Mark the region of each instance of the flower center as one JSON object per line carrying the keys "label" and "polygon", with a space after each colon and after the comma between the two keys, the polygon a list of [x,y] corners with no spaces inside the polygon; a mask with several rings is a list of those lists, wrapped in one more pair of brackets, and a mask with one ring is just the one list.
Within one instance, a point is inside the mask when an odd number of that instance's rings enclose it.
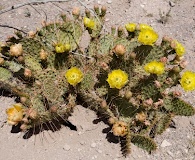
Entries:
{"label": "flower center", "polygon": [[185,83],[188,84],[190,84],[192,82],[188,79],[186,79]]}
{"label": "flower center", "polygon": [[119,83],[121,82],[121,78],[120,77],[116,77],[115,80],[118,84]]}
{"label": "flower center", "polygon": [[71,77],[71,79],[75,79],[73,80],[77,79],[78,75],[77,77],[77,74],[72,74]]}

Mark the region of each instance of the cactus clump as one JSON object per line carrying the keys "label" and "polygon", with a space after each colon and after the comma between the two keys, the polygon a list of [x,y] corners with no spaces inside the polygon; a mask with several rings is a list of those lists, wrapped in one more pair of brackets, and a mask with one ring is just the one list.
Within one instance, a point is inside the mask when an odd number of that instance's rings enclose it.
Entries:
{"label": "cactus clump", "polygon": [[[194,107],[183,101],[179,90],[174,91],[168,90],[173,87],[180,85],[187,91],[195,89],[195,73],[190,71],[180,74],[185,67],[186,62],[183,58],[185,49],[179,42],[168,37],[163,37],[161,44],[156,44],[158,35],[151,26],[144,24],[127,23],[126,26],[112,27],[110,33],[104,33],[102,30],[107,8],[104,7],[94,6],[95,16],[90,15],[90,11],[86,10],[85,15],[81,15],[78,8],[72,9],[73,20],[68,20],[65,14],[61,16],[63,21],[59,22],[44,24],[43,27],[35,32],[31,31],[26,37],[17,32],[15,36],[9,38],[4,45],[1,45],[0,70],[0,80],[2,88],[9,91],[20,98],[20,102],[7,110],[8,119],[8,123],[12,125],[20,125],[21,130],[25,131],[37,126],[60,119],[67,120],[73,111],[76,104],[85,102],[93,110],[98,114],[102,114],[108,122],[114,136],[120,137],[126,143],[122,150],[125,155],[130,152],[130,144],[132,143],[150,152],[157,148],[156,144],[152,138],[157,134],[162,134],[171,123],[172,119],[175,115],[191,116],[195,114]],[[86,29],[91,37],[87,47],[84,52],[80,46],[81,38]]]}

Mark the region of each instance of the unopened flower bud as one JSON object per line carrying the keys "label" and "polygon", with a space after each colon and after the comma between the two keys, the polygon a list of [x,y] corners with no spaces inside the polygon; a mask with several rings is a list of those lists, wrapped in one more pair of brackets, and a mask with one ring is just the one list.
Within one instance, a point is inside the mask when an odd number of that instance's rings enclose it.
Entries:
{"label": "unopened flower bud", "polygon": [[125,93],[125,97],[126,99],[130,99],[132,96],[133,95],[131,91],[126,91]]}
{"label": "unopened flower bud", "polygon": [[161,87],[161,83],[159,81],[155,80],[154,83],[157,88],[160,88]]}
{"label": "unopened flower bud", "polygon": [[3,57],[2,59],[0,56],[0,65],[3,65],[5,61]]}
{"label": "unopened flower bud", "polygon": [[171,42],[173,39],[167,36],[164,36],[162,39],[162,40],[167,42]]}
{"label": "unopened flower bud", "polygon": [[26,124],[22,124],[20,127],[20,128],[22,131],[26,131],[28,129],[28,125]]}
{"label": "unopened flower bud", "polygon": [[163,99],[159,99],[158,101],[154,103],[154,107],[157,109],[159,106],[163,105],[164,101],[163,103]]}
{"label": "unopened flower bud", "polygon": [[165,82],[166,84],[170,84],[173,83],[173,79],[169,77],[168,77]]}
{"label": "unopened flower bud", "polygon": [[48,54],[45,50],[41,49],[40,54],[40,59],[42,60],[46,60],[48,55]]}
{"label": "unopened flower bud", "polygon": [[56,106],[52,106],[51,108],[50,106],[50,111],[56,113],[58,109],[58,107]]}
{"label": "unopened flower bud", "polygon": [[114,35],[115,35],[116,31],[116,26],[112,26],[111,29],[111,34]]}
{"label": "unopened flower bud", "polygon": [[121,44],[119,44],[115,46],[113,52],[117,55],[121,56],[125,54],[126,50],[125,46]]}
{"label": "unopened flower bud", "polygon": [[37,111],[35,109],[31,108],[27,111],[27,113],[31,119],[36,119],[37,117]]}
{"label": "unopened flower bud", "polygon": [[176,48],[177,44],[175,40],[172,40],[171,43],[171,48],[174,49]]}
{"label": "unopened flower bud", "polygon": [[135,52],[131,52],[129,56],[131,57],[129,58],[135,59],[136,57],[136,53]]}
{"label": "unopened flower bud", "polygon": [[118,29],[118,37],[122,37],[124,34],[124,30],[122,26],[119,26]]}
{"label": "unopened flower bud", "polygon": [[87,8],[85,11],[85,13],[88,19],[89,17],[90,19],[90,12]]}
{"label": "unopened flower bud", "polygon": [[27,100],[27,98],[25,97],[20,97],[20,101],[22,104],[26,102]]}
{"label": "unopened flower bud", "polygon": [[72,11],[72,13],[73,15],[78,17],[80,14],[80,8],[78,7],[74,7]]}
{"label": "unopened flower bud", "polygon": [[100,13],[99,6],[98,5],[94,5],[94,9],[96,14],[99,15]]}
{"label": "unopened flower bud", "polygon": [[28,124],[29,122],[28,118],[26,117],[25,117],[21,120],[25,123]]}
{"label": "unopened flower bud", "polygon": [[19,63],[23,63],[24,61],[24,56],[19,56],[17,59]]}
{"label": "unopened flower bud", "polygon": [[154,101],[150,98],[144,101],[143,102],[143,106],[148,107],[148,106],[152,106],[153,102]]}
{"label": "unopened flower bud", "polygon": [[160,57],[160,61],[165,64],[167,63],[168,59],[166,57],[162,57],[161,59]]}
{"label": "unopened flower bud", "polygon": [[102,6],[101,11],[101,15],[103,18],[106,14],[107,8],[104,6]]}
{"label": "unopened flower bud", "polygon": [[117,121],[117,118],[115,117],[111,117],[108,119],[108,123],[112,125]]}
{"label": "unopened flower bud", "polygon": [[180,62],[185,58],[182,56],[178,56],[178,54],[175,58],[176,61]]}
{"label": "unopened flower bud", "polygon": [[28,34],[29,39],[30,38],[34,38],[36,34],[37,33],[33,31],[29,31]]}
{"label": "unopened flower bud", "polygon": [[32,77],[32,71],[30,69],[26,68],[24,70],[24,76],[30,78],[28,77]]}
{"label": "unopened flower bud", "polygon": [[141,113],[137,113],[135,118],[137,118],[135,119],[141,122],[144,122],[146,119],[146,114],[143,112],[139,112]]}
{"label": "unopened flower bud", "polygon": [[179,91],[173,91],[173,96],[176,97],[181,97],[182,93]]}
{"label": "unopened flower bud", "polygon": [[19,44],[12,45],[10,48],[10,55],[13,56],[17,57],[21,55],[22,55],[23,51],[22,44],[19,43]]}
{"label": "unopened flower bud", "polygon": [[103,62],[99,65],[101,65],[102,69],[107,70],[109,69],[109,67],[107,63]]}
{"label": "unopened flower bud", "polygon": [[180,63],[180,65],[183,69],[186,68],[186,67],[188,63],[186,60],[182,60]]}
{"label": "unopened flower bud", "polygon": [[101,103],[101,107],[103,108],[107,108],[107,104],[106,100],[103,100]]}
{"label": "unopened flower bud", "polygon": [[150,126],[151,124],[149,120],[145,120],[144,123],[146,126]]}
{"label": "unopened flower bud", "polygon": [[179,66],[175,66],[171,69],[176,73],[179,73],[181,71]]}

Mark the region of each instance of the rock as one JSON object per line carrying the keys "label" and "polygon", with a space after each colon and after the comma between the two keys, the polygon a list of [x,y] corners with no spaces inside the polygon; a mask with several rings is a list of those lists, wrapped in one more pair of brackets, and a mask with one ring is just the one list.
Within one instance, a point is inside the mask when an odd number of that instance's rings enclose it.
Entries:
{"label": "rock", "polygon": [[97,152],[101,154],[102,152],[102,150],[98,149]]}
{"label": "rock", "polygon": [[72,148],[67,144],[65,144],[63,148],[64,150],[68,151]]}
{"label": "rock", "polygon": [[96,146],[96,143],[92,143],[91,146],[93,148],[97,147]]}
{"label": "rock", "polygon": [[97,155],[95,155],[90,159],[97,159]]}
{"label": "rock", "polygon": [[167,151],[168,154],[172,157],[174,157],[174,155],[171,151]]}
{"label": "rock", "polygon": [[162,148],[167,147],[172,145],[172,144],[166,140],[165,140],[161,143],[161,147],[164,147]]}
{"label": "rock", "polygon": [[145,6],[144,4],[140,4],[140,5],[143,9]]}
{"label": "rock", "polygon": [[172,7],[174,7],[175,6],[175,2],[171,1],[169,1],[169,5]]}
{"label": "rock", "polygon": [[101,1],[100,0],[97,2],[100,6],[101,2]]}
{"label": "rock", "polygon": [[107,3],[110,4],[112,3],[112,0],[108,0]]}
{"label": "rock", "polygon": [[108,18],[106,18],[105,21],[107,22],[111,19]]}
{"label": "rock", "polygon": [[85,141],[80,141],[80,144],[83,145],[85,144]]}

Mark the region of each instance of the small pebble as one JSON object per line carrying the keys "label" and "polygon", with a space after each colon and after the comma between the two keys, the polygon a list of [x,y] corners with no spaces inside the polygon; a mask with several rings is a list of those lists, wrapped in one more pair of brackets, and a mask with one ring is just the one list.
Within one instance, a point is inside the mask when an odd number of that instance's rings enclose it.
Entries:
{"label": "small pebble", "polygon": [[67,145],[64,145],[63,149],[67,151],[71,150],[70,149],[70,146],[66,144]]}
{"label": "small pebble", "polygon": [[107,3],[110,4],[112,3],[112,0],[108,0]]}
{"label": "small pebble", "polygon": [[164,147],[162,148],[169,146],[173,145],[172,144],[166,140],[165,140],[161,143],[161,147]]}
{"label": "small pebble", "polygon": [[106,22],[110,20],[111,19],[107,18],[105,20]]}
{"label": "small pebble", "polygon": [[83,145],[85,144],[85,141],[80,141],[80,144]]}
{"label": "small pebble", "polygon": [[101,1],[96,2],[100,5],[101,3]]}
{"label": "small pebble", "polygon": [[187,153],[188,153],[188,149],[184,149],[184,152]]}
{"label": "small pebble", "polygon": [[143,9],[145,5],[143,4],[140,5]]}
{"label": "small pebble", "polygon": [[97,159],[97,155],[95,155],[90,159]]}
{"label": "small pebble", "polygon": [[174,155],[171,151],[167,151],[168,154],[172,157],[174,157]]}
{"label": "small pebble", "polygon": [[102,152],[103,151],[98,149],[97,152],[101,154]]}
{"label": "small pebble", "polygon": [[176,4],[172,1],[169,1],[169,5],[172,7],[176,6],[174,5]]}
{"label": "small pebble", "polygon": [[92,143],[91,146],[93,148],[97,147],[96,146],[96,143]]}

